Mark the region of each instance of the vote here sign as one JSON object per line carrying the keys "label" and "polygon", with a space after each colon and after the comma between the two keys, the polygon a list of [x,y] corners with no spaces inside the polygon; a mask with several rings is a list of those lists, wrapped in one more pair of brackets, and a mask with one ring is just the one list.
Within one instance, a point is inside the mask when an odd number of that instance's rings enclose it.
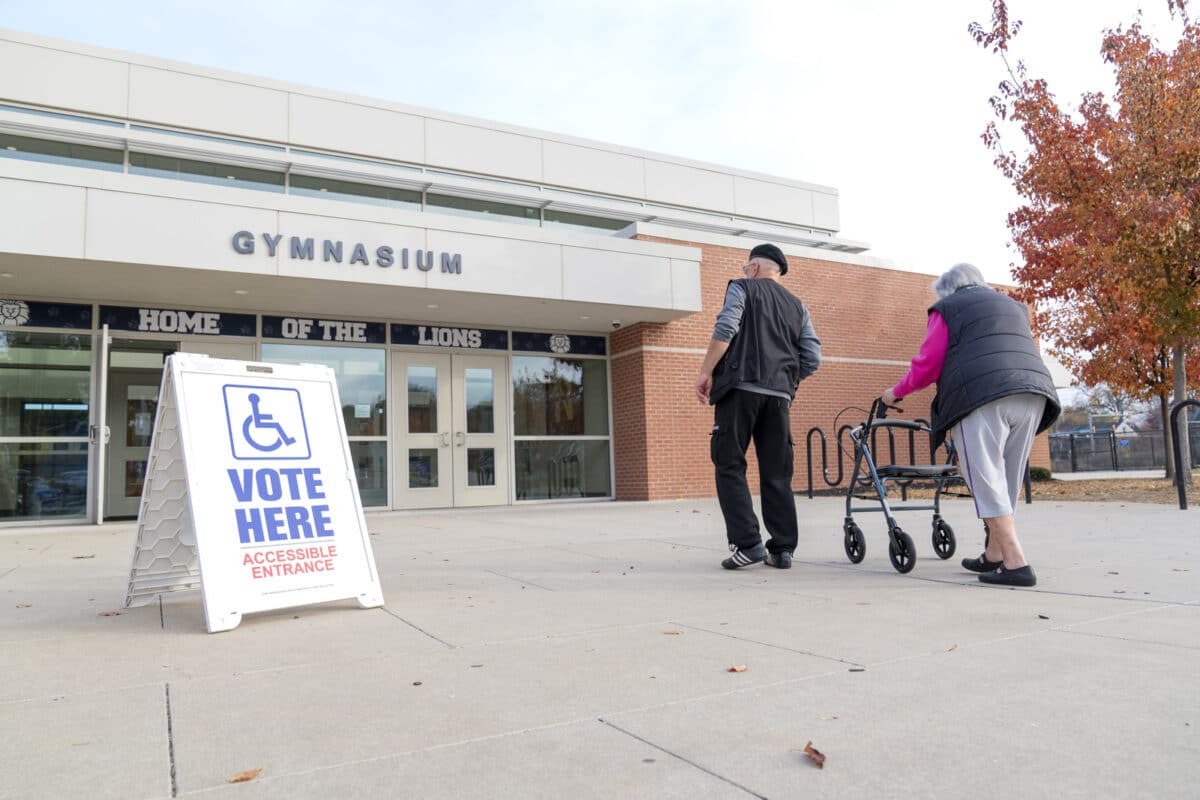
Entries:
{"label": "vote here sign", "polygon": [[[148,472],[175,458],[169,441],[176,440],[184,466],[187,501],[198,564],[209,632],[237,627],[241,614],[352,597],[366,608],[384,603],[357,488],[334,373],[325,366],[260,364],[177,354],[169,357],[160,407]],[[155,481],[151,474],[139,517],[139,544],[146,540],[143,528],[154,523],[155,493],[170,496],[170,480]],[[171,428],[164,415],[177,414],[178,437],[165,436],[159,448],[159,427]]]}

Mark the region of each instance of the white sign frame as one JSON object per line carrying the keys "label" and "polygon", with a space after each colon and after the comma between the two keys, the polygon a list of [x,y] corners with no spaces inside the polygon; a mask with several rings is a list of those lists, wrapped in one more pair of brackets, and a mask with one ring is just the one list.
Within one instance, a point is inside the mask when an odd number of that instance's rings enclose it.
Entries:
{"label": "white sign frame", "polygon": [[359,493],[333,370],[323,365],[282,365],[211,358],[197,354],[176,353],[166,358],[126,592],[125,607],[149,604],[164,593],[200,589],[209,633],[236,628],[244,614],[353,598],[364,608],[381,607],[384,602]]}

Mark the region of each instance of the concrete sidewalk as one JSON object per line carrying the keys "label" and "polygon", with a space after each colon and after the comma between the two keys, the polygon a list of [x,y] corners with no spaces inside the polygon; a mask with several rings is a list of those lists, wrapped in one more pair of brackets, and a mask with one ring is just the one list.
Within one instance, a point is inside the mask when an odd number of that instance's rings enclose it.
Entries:
{"label": "concrete sidewalk", "polygon": [[[943,508],[958,534],[960,553],[945,563],[932,555],[928,511],[900,515],[921,554],[915,571],[902,577],[889,564],[881,514],[861,514],[868,558],[855,567],[842,554],[842,500],[798,498],[802,541],[791,572],[759,567],[727,573],[720,516],[714,501],[584,504],[368,516],[387,606],[367,611],[347,602],[248,616],[234,632],[206,635],[198,594],[169,596],[153,606],[121,610],[134,525],[0,531],[0,798],[506,798],[1195,797],[1200,780],[1200,511],[1164,506],[1038,502],[1018,509],[1019,530],[1041,583],[1033,591],[986,588],[958,566],[959,557],[978,554],[983,536],[967,501],[949,500]],[[829,758],[820,771],[801,752],[809,740]],[[252,782],[230,785],[232,775],[261,768]]]}

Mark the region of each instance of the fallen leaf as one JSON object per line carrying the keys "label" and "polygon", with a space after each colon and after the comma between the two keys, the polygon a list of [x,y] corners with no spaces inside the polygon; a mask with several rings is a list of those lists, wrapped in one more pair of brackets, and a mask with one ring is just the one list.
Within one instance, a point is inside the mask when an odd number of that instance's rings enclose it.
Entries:
{"label": "fallen leaf", "polygon": [[681,635],[683,631],[673,629],[663,630],[663,635]]}
{"label": "fallen leaf", "polygon": [[1113,592],[1114,593],[1122,594],[1127,592],[1127,589],[1123,588],[1113,590]]}
{"label": "fallen leaf", "polygon": [[257,769],[246,770],[235,775],[228,780],[228,783],[238,783],[251,781],[258,777],[263,772],[262,768],[255,768]]}
{"label": "fallen leaf", "polygon": [[697,509],[695,509],[691,511],[693,512],[691,513],[697,514],[701,513],[701,511]]}
{"label": "fallen leaf", "polygon": [[1048,616],[1040,614],[1037,615],[1039,619],[1047,620],[1051,619]]}
{"label": "fallen leaf", "polygon": [[957,649],[957,644],[952,644],[947,650],[947,652],[951,652]]}
{"label": "fallen leaf", "polygon": [[106,616],[104,617],[113,616],[117,616],[123,613],[119,611],[104,611],[97,614],[100,616]]}
{"label": "fallen leaf", "polygon": [[821,717],[822,720],[826,721],[833,720],[837,720],[839,716],[835,715],[826,715]]}
{"label": "fallen leaf", "polygon": [[734,673],[739,673],[747,671],[747,666],[743,664],[744,665],[735,665],[730,667],[727,671]]}
{"label": "fallen leaf", "polygon": [[79,555],[73,556],[73,559],[91,559],[96,556],[93,554],[89,554],[87,555]]}
{"label": "fallen leaf", "polygon": [[24,608],[28,608],[32,606],[32,604],[25,603],[21,603],[16,605],[16,608],[20,609]]}
{"label": "fallen leaf", "polygon": [[818,750],[812,747],[812,742],[808,741],[804,749],[804,752],[812,762],[819,768],[823,768],[826,758],[826,756]]}
{"label": "fallen leaf", "polygon": [[855,667],[853,668],[849,668],[848,672],[865,672],[865,668],[859,667]]}
{"label": "fallen leaf", "polygon": [[1109,571],[1105,574],[1113,575],[1117,575],[1120,573],[1117,571]]}
{"label": "fallen leaf", "polygon": [[1185,568],[1173,568],[1173,571],[1178,572],[1188,572],[1189,570]]}

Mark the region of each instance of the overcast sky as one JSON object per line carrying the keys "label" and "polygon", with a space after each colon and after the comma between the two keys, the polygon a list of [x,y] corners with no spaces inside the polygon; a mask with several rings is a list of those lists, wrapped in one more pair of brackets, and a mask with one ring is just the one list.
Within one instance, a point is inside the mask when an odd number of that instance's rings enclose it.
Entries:
{"label": "overcast sky", "polygon": [[[991,0],[801,0],[721,2],[706,0],[513,0],[497,3],[480,0],[223,0],[147,2],[143,0],[0,0],[0,26],[641,148],[835,187],[840,191],[841,237],[870,244],[871,254],[912,270],[937,274],[958,260],[975,262],[991,280],[1009,281],[1010,248],[1005,216],[1018,202],[979,138],[991,115],[987,101],[1004,75],[1000,60],[976,46],[965,31],[972,20],[989,23]],[[1010,15],[1026,22],[1014,52],[1073,106],[1084,89],[1110,89],[1111,73],[1097,55],[1103,28],[1131,22],[1142,5],[1148,25],[1171,43],[1178,37],[1161,0],[1011,0]]]}

